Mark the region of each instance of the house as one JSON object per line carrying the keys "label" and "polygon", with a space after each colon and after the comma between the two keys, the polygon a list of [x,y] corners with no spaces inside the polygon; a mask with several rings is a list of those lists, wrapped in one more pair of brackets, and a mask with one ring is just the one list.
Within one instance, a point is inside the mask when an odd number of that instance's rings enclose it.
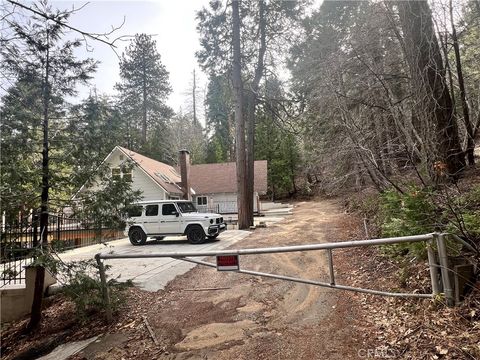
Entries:
{"label": "house", "polygon": [[[179,151],[179,168],[163,163],[117,145],[105,159],[104,163],[110,167],[112,177],[126,177],[132,181],[132,189],[142,191],[144,201],[153,200],[162,200],[186,198],[194,201],[200,211],[213,211],[223,213],[237,213],[236,170],[235,162],[226,163],[191,165],[189,152],[185,150]],[[254,192],[254,211],[259,211],[259,196],[265,194],[267,190],[267,160],[255,161]],[[121,165],[129,160],[134,166],[126,173],[122,173]],[[78,192],[86,191],[85,184]]]}
{"label": "house", "polygon": [[[219,163],[192,165],[190,172],[191,185],[195,192],[194,198],[196,206],[199,210],[205,211],[209,210],[224,214],[237,212],[237,190],[236,165],[233,161],[226,163]],[[261,160],[254,163],[254,211],[258,212],[260,208],[260,204],[259,195],[264,195],[267,191],[267,160]]]}

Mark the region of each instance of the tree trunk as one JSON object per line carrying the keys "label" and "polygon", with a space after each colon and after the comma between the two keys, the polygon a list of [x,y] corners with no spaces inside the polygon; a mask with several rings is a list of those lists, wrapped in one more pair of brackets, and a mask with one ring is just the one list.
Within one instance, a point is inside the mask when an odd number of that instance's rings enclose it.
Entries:
{"label": "tree trunk", "polygon": [[452,0],[450,0],[449,3],[450,18],[452,30],[452,35],[453,45],[455,56],[457,74],[460,92],[460,96],[462,105],[463,117],[467,134],[467,145],[466,152],[468,164],[471,166],[475,166],[474,151],[475,147],[474,136],[474,132],[469,113],[469,109],[466,97],[466,93],[463,74],[458,40],[454,21]]}
{"label": "tree trunk", "polygon": [[194,67],[193,74],[193,84],[192,93],[193,111],[193,122],[195,126],[197,124],[196,107],[196,74],[195,69]]}
{"label": "tree trunk", "polygon": [[247,161],[246,171],[247,183],[246,195],[247,197],[247,213],[249,224],[253,226],[254,194],[254,149],[255,127],[255,116],[257,97],[259,89],[259,84],[264,72],[264,61],[266,49],[266,17],[265,19],[266,6],[265,2],[262,0],[259,3],[259,22],[260,44],[255,72],[250,91],[248,92],[247,103]]}
{"label": "tree trunk", "polygon": [[241,74],[241,59],[240,36],[240,27],[239,4],[238,0],[232,1],[232,27],[233,37],[232,41],[233,49],[233,58],[232,79],[235,101],[236,140],[236,155],[237,189],[238,225],[238,229],[248,229],[250,223],[248,217],[247,203],[246,170],[245,137],[245,124],[243,116],[243,88]]}
{"label": "tree trunk", "polygon": [[34,289],[33,300],[31,309],[31,313],[30,320],[27,326],[27,333],[34,331],[39,325],[41,321],[42,316],[43,298],[45,274],[45,268],[42,266],[37,266],[36,268]]}
{"label": "tree trunk", "polygon": [[253,88],[246,94],[246,125],[247,129],[246,134],[246,208],[247,214],[246,216],[248,220],[249,226],[253,226],[254,221],[253,216],[254,173],[254,148],[255,126],[256,94],[253,93]]}
{"label": "tree trunk", "polygon": [[[49,108],[50,92],[49,73],[50,69],[49,44],[49,32],[47,28],[46,34],[47,40],[45,63],[45,72],[42,89],[43,99],[43,138],[42,161],[42,182],[41,203],[40,226],[40,248],[43,248],[44,243],[48,241],[48,223],[49,215],[48,211],[49,199]],[[33,331],[39,326],[41,319],[45,268],[37,265],[34,292],[30,320],[27,326],[27,331]]]}
{"label": "tree trunk", "polygon": [[[435,150],[434,159],[431,171],[441,177],[446,175],[455,180],[464,167],[464,158],[459,141],[457,125],[453,113],[453,105],[445,78],[445,72],[439,47],[433,27],[432,16],[427,1],[399,1],[398,5],[401,24],[404,36],[404,43],[406,54],[406,59],[409,66],[413,84],[416,115],[417,115],[428,131],[430,123],[435,131],[434,137],[426,131]],[[445,167],[446,173],[442,173]]]}
{"label": "tree trunk", "polygon": [[147,86],[146,71],[145,64],[143,64],[143,91],[142,98],[143,102],[142,107],[143,112],[142,115],[142,139],[143,145],[145,145],[147,141]]}

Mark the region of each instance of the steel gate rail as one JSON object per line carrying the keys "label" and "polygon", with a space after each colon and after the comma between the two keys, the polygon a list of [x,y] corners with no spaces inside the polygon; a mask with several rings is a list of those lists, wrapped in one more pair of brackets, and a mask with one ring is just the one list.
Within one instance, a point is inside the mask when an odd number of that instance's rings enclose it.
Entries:
{"label": "steel gate rail", "polygon": [[[111,312],[109,308],[109,296],[106,281],[105,267],[102,260],[115,259],[160,258],[171,258],[211,267],[217,267],[217,264],[195,259],[191,257],[232,256],[281,253],[322,250],[327,251],[330,281],[325,282],[282,275],[241,269],[239,266],[235,272],[257,276],[265,277],[324,287],[343,290],[353,291],[370,294],[395,297],[424,298],[432,298],[439,294],[439,277],[438,268],[440,268],[442,285],[446,300],[448,305],[454,305],[453,289],[448,274],[448,263],[445,239],[450,234],[436,233],[420,235],[377,239],[316,244],[278,247],[241,249],[195,252],[169,252],[153,254],[106,254],[100,253],[95,255],[99,270],[103,295],[107,310],[107,318],[111,318]],[[427,242],[428,259],[432,289],[432,293],[427,294],[415,293],[400,293],[375,290],[336,284],[335,277],[332,250],[346,248],[404,243],[413,243],[416,242]],[[457,237],[452,237],[455,241],[459,241],[466,245],[470,246]],[[436,245],[437,252],[433,251]]]}

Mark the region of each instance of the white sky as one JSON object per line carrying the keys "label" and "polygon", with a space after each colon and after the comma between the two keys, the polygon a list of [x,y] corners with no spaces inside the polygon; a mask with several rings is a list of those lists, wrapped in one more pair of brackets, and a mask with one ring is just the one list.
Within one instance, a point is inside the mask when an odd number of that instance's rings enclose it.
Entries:
{"label": "white sky", "polygon": [[[154,36],[163,63],[170,74],[170,81],[173,91],[168,101],[169,105],[177,112],[181,106],[184,110],[191,99],[186,95],[192,81],[192,72],[196,67],[197,79],[197,88],[205,88],[207,80],[199,68],[195,56],[195,51],[199,49],[199,37],[196,29],[195,12],[208,5],[208,0],[180,0],[132,1],[102,1],[91,2],[70,18],[70,25],[85,31],[102,33],[107,32],[114,26],[120,26],[125,16],[125,23],[121,29],[115,32],[112,38],[123,35],[133,35],[137,33],[146,33]],[[93,41],[89,41],[89,45],[93,48],[93,52],[89,53],[83,48],[77,56],[82,57],[89,56],[101,62],[92,83],[99,93],[114,94],[113,86],[119,79],[118,58],[109,46]],[[86,1],[53,1],[52,5],[61,9],[77,8],[83,5]],[[117,51],[120,55],[128,44],[128,41],[119,41]],[[88,94],[88,89],[82,89],[78,98],[85,98]],[[200,105],[198,111],[203,112]]]}

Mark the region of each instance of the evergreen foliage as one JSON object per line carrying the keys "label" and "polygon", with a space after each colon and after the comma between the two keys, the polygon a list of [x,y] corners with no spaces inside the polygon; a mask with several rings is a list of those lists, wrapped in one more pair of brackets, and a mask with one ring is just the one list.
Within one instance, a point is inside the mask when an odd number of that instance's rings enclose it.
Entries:
{"label": "evergreen foliage", "polygon": [[156,47],[156,42],[151,36],[144,34],[137,34],[123,54],[120,63],[120,72],[121,82],[115,86],[119,92],[121,113],[127,122],[127,145],[130,150],[144,150],[143,152],[157,159],[163,158],[168,150],[168,143],[161,148],[157,148],[159,136],[168,140],[168,121],[174,112],[165,103],[172,90],[169,83],[169,74],[162,62]]}

